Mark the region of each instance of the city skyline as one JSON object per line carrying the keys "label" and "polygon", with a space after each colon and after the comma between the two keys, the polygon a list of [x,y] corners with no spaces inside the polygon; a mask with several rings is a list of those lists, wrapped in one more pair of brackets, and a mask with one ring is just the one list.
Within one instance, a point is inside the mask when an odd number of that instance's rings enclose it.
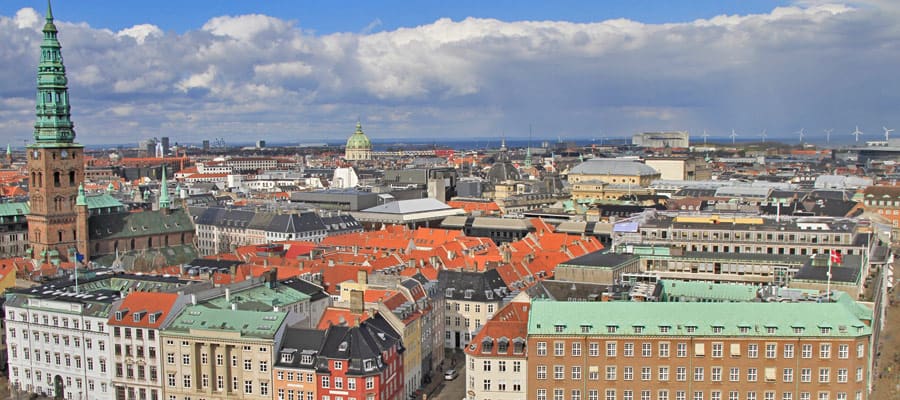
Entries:
{"label": "city skyline", "polygon": [[[75,15],[67,15],[71,3],[54,4],[69,78],[77,140],[86,144],[121,143],[123,136],[138,138],[161,136],[285,142],[319,142],[348,135],[358,118],[373,140],[427,137],[470,139],[499,136],[527,138],[530,124],[536,137],[593,140],[627,137],[639,131],[688,130],[697,144],[704,128],[713,137],[726,137],[733,127],[744,141],[766,128],[769,139],[787,142],[803,127],[808,142],[825,143],[824,129],[834,128],[830,141],[848,143],[855,125],[866,134],[860,140],[880,140],[882,126],[894,127],[896,84],[889,74],[897,53],[889,51],[899,34],[890,21],[900,10],[886,2],[870,1],[841,4],[764,2],[751,6],[706,1],[665,14],[658,1],[632,6],[589,7],[584,17],[531,4],[522,11],[483,10],[468,4],[448,10],[425,4],[414,18],[399,11],[396,4],[384,3],[383,17],[365,9],[346,12],[311,5],[309,15],[332,15],[319,23],[308,22],[296,9],[279,3],[254,10],[188,7],[184,17],[160,18],[136,12],[117,25],[108,21],[118,10],[94,13],[104,2],[91,2]],[[31,136],[34,120],[33,81],[45,3],[21,1],[0,7],[0,32],[11,39],[0,57],[0,133],[16,146]],[[362,25],[359,14],[372,13],[370,23]],[[346,13],[348,22],[336,23]]]}

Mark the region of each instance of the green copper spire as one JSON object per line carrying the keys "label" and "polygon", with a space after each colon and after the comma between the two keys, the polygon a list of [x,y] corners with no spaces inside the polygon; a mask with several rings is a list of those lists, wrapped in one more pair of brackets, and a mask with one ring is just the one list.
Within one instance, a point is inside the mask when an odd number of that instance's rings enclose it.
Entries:
{"label": "green copper spire", "polygon": [[76,206],[85,206],[86,204],[86,198],[83,184],[79,184],[77,197],[76,198]]}
{"label": "green copper spire", "polygon": [[48,6],[46,22],[43,28],[43,40],[41,44],[41,54],[38,68],[36,118],[34,133],[34,138],[38,145],[45,144],[72,143],[75,137],[74,126],[71,120],[70,108],[67,87],[67,80],[61,52],[61,47],[57,37],[57,29],[53,21],[52,11],[48,0]]}
{"label": "green copper spire", "polygon": [[162,169],[162,174],[160,190],[159,201],[159,209],[166,209],[170,207],[170,202],[168,193],[168,189],[165,164]]}
{"label": "green copper spire", "polygon": [[11,145],[9,144],[8,143],[6,151],[6,155],[7,157],[11,156]]}
{"label": "green copper spire", "polygon": [[115,191],[115,187],[113,183],[111,182],[110,182],[107,187],[107,192],[111,193],[111,192]]}

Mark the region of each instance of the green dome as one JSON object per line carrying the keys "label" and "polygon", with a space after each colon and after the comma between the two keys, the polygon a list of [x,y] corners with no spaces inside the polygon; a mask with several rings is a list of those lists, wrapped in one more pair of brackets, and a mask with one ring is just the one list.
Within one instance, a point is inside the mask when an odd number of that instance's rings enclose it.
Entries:
{"label": "green dome", "polygon": [[347,149],[371,149],[372,145],[368,137],[364,133],[362,129],[361,125],[358,121],[356,128],[356,132],[348,139],[346,146]]}

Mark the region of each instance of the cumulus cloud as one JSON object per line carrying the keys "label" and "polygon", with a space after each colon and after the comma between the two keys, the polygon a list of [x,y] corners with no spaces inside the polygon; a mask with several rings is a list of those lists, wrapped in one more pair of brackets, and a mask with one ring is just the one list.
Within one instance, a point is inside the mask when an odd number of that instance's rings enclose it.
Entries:
{"label": "cumulus cloud", "polygon": [[120,36],[133,38],[139,44],[143,44],[148,37],[153,38],[163,36],[163,31],[158,27],[151,24],[140,24],[129,28],[121,30],[117,34]]}
{"label": "cumulus cloud", "polygon": [[[439,20],[421,26],[374,32],[378,19],[358,33],[313,34],[290,21],[264,15],[221,16],[211,19],[199,29],[179,34],[146,24],[117,31],[58,21],[69,80],[75,122],[82,143],[120,142],[124,132],[137,137],[164,134],[183,141],[204,137],[226,137],[234,140],[311,141],[339,138],[351,133],[357,116],[361,116],[372,138],[423,137],[423,132],[436,137],[526,136],[529,123],[535,127],[535,136],[582,138],[626,136],[641,130],[680,129],[724,135],[733,128],[741,132],[758,132],[767,127],[770,138],[806,127],[808,133],[827,128],[850,131],[857,124],[865,130],[900,123],[900,111],[896,111],[900,83],[894,78],[893,65],[900,61],[900,10],[877,0],[837,4],[812,0],[762,14],[720,16],[682,23],[649,24],[623,19],[581,23],[561,21],[506,22],[492,19]],[[33,95],[42,17],[26,7],[11,17],[0,16],[0,67],[0,99],[16,99],[0,102],[0,136],[28,138],[33,118]]]}

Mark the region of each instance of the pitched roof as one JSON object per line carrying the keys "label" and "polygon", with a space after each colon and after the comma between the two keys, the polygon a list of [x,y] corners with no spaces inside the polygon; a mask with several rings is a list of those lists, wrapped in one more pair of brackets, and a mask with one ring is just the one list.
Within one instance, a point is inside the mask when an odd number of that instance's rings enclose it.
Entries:
{"label": "pitched roof", "polygon": [[190,217],[183,209],[172,210],[146,211],[131,213],[97,214],[89,217],[90,240],[105,239],[130,238],[170,233],[193,232],[194,227]]}
{"label": "pitched roof", "polygon": [[607,159],[590,159],[574,167],[570,170],[569,174],[604,175],[646,176],[651,176],[660,174],[657,170],[641,162],[629,160]]}
{"label": "pitched roof", "polygon": [[[178,298],[178,294],[174,293],[144,292],[133,292],[128,294],[109,319],[108,324],[126,326],[158,329],[169,315],[170,312],[175,311],[173,307]],[[152,315],[154,322],[150,321]],[[121,315],[121,319],[116,318]]]}
{"label": "pitched roof", "polygon": [[421,198],[423,199],[400,200],[387,203],[377,206],[362,210],[363,212],[393,214],[406,214],[426,212],[438,210],[443,210],[453,208],[446,204],[433,198]]}

